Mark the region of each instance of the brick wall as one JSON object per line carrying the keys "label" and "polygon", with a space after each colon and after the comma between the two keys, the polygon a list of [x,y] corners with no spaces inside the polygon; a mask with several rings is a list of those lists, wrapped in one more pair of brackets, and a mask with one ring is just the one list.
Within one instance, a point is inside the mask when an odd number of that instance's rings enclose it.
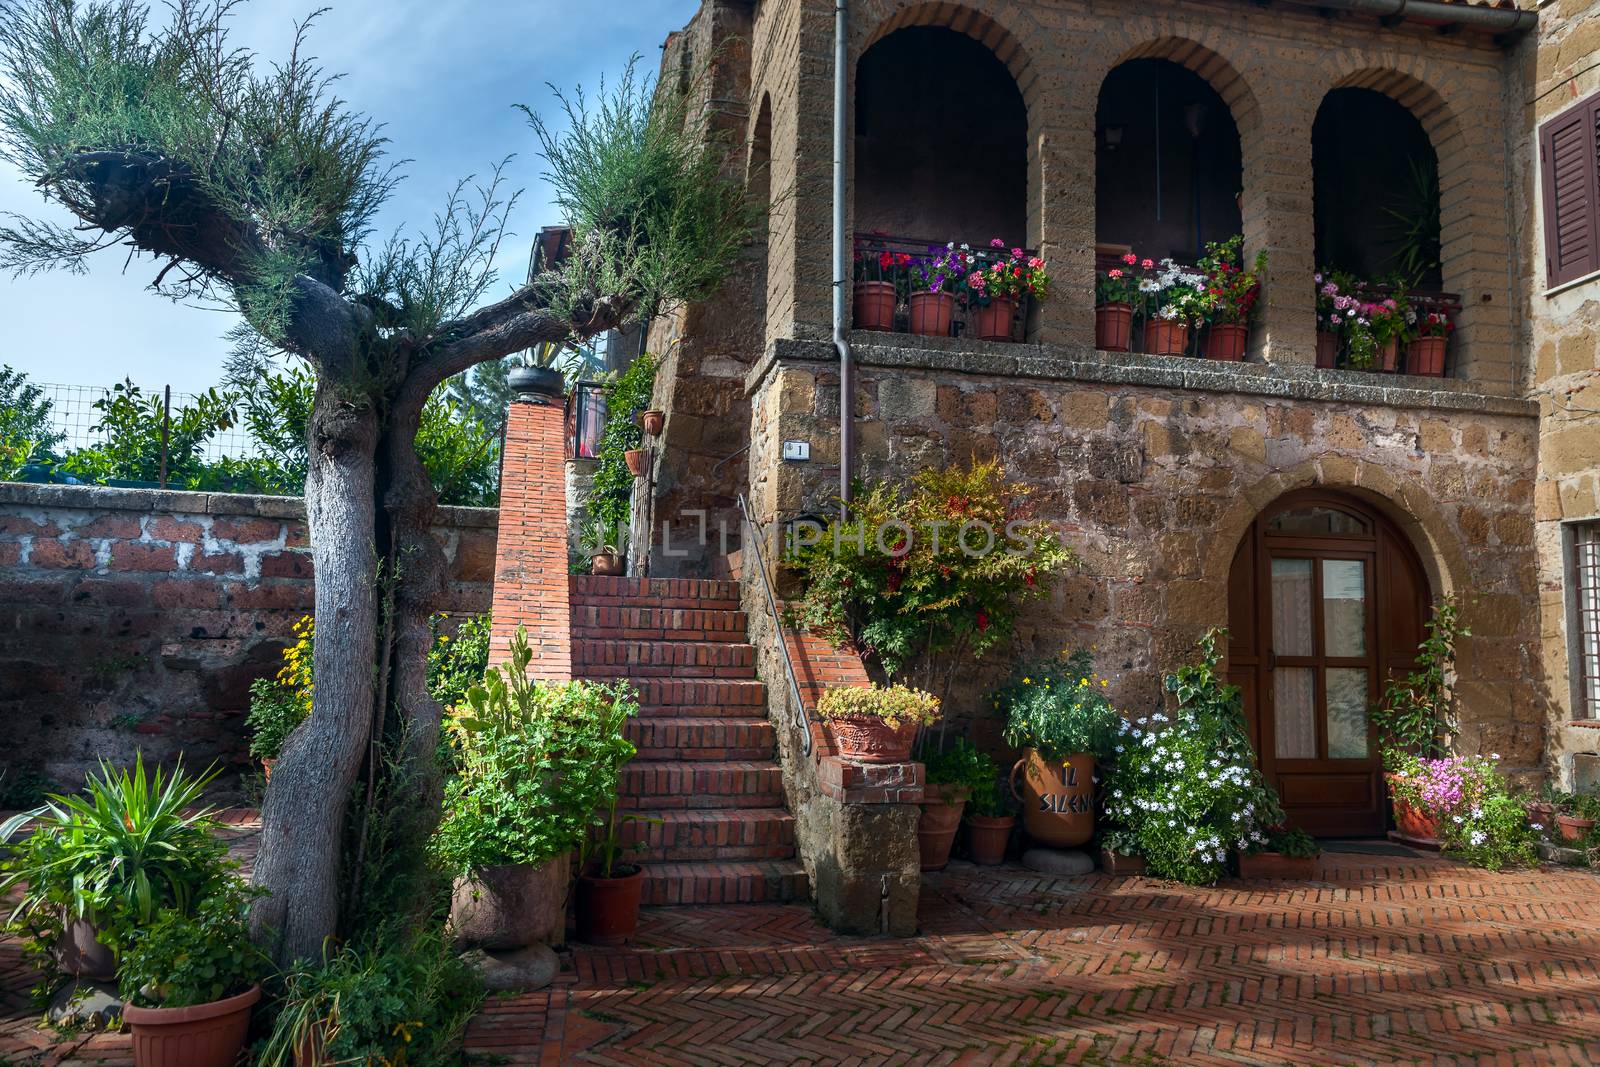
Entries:
{"label": "brick wall", "polygon": [[[312,566],[301,500],[289,498],[90,487],[0,484],[0,714],[8,737],[0,764],[11,776],[34,770],[61,786],[75,786],[100,757],[124,763],[137,751],[167,763],[182,754],[197,769],[217,759],[232,773],[247,764],[247,735],[243,725],[249,681],[275,672],[294,621],[313,608]],[[436,532],[450,562],[452,579],[442,611],[477,612],[488,610],[497,514],[489,509],[442,508]]]}

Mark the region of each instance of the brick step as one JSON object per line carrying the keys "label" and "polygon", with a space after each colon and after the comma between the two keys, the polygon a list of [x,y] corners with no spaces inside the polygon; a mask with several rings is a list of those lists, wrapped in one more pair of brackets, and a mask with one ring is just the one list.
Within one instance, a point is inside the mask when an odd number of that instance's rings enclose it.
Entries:
{"label": "brick step", "polygon": [[734,808],[708,811],[645,810],[638,813],[661,822],[628,821],[621,826],[621,835],[626,844],[644,843],[644,851],[629,854],[644,862],[712,861],[717,862],[794,858],[795,830],[792,815],[780,808]]}
{"label": "brick step", "polygon": [[587,678],[655,676],[725,678],[753,678],[754,647],[745,643],[635,640],[589,640],[573,640],[572,657],[574,675]]}
{"label": "brick step", "polygon": [[697,716],[635,718],[626,723],[625,734],[638,750],[637,758],[648,760],[771,760],[775,754],[775,732],[767,719]]}
{"label": "brick step", "polygon": [[634,759],[623,767],[620,786],[621,806],[631,810],[668,809],[780,807],[783,802],[782,774],[776,763],[757,761],[694,761]]}
{"label": "brick step", "polygon": [[661,906],[697,904],[777,902],[803,901],[809,898],[808,882],[803,867],[795,860],[769,860],[748,862],[644,864],[646,882],[643,892],[643,903],[648,906]]}
{"label": "brick step", "polygon": [[583,575],[570,575],[569,580],[569,597],[574,606],[627,606],[724,610],[740,610],[738,583],[730,580],[641,578]]}
{"label": "brick step", "polygon": [[745,641],[746,617],[742,611],[636,606],[602,606],[588,605],[574,607],[572,613],[572,638],[577,639],[641,639],[675,641]]}
{"label": "brick step", "polygon": [[[637,691],[642,717],[665,716],[746,716],[764,714],[765,696],[764,682],[748,679],[651,678],[634,676],[627,679]],[[750,711],[738,709],[764,709]]]}

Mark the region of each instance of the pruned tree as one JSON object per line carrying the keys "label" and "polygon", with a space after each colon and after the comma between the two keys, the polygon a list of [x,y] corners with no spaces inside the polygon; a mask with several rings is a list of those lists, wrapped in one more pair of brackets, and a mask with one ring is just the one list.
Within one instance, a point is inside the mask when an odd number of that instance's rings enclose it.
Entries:
{"label": "pruned tree", "polygon": [[[724,177],[726,152],[688,119],[687,93],[655,87],[632,68],[594,98],[559,95],[565,123],[556,127],[527,112],[558,204],[575,232],[573,253],[563,265],[493,300],[494,259],[512,203],[502,162],[482,182],[462,181],[423,235],[369,242],[372,220],[398,180],[379,127],[333,95],[333,82],[306,53],[306,20],[287,59],[269,66],[229,42],[226,22],[234,0],[174,0],[160,25],[136,0],[0,0],[0,149],[66,217],[10,218],[0,230],[0,264],[17,273],[82,268],[89,256],[113,248],[153,261],[152,289],[171,298],[224,305],[242,314],[244,347],[303,359],[316,377],[305,499],[317,580],[314,711],[283,750],[265,798],[255,881],[272,892],[257,905],[256,926],[279,961],[314,957],[339,926],[341,859],[351,798],[362,775],[405,774],[421,820],[436,819],[440,786],[434,764],[440,710],[425,689],[430,611],[442,591],[446,562],[429,532],[436,500],[413,446],[424,402],[439,383],[475,365],[542,344],[577,343],[671,303],[708,296],[728,273],[750,228],[741,189]],[[374,746],[381,736],[399,740],[399,750],[379,759]]]}

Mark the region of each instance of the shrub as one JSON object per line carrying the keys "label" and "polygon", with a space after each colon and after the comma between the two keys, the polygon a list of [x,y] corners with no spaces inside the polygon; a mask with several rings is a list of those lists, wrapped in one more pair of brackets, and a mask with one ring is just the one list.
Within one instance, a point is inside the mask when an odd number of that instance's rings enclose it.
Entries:
{"label": "shrub", "polygon": [[447,709],[458,707],[464,702],[469,688],[482,678],[487,668],[492,619],[488,613],[466,617],[457,627],[453,636],[443,631],[443,625],[450,617],[442,612],[429,619],[433,638],[428,658],[428,689],[433,698]]}
{"label": "shrub", "polygon": [[583,839],[596,812],[608,806],[617,792],[620,768],[634,753],[634,747],[623,735],[624,722],[638,711],[635,694],[625,681],[610,686],[578,681],[557,684],[531,683],[525,674],[532,655],[521,627],[511,642],[509,663],[492,670],[466,693],[466,706],[454,709],[446,720],[446,737],[459,773],[447,785],[443,819],[434,838],[434,852],[456,874],[501,864],[540,863],[573,850]]}
{"label": "shrub", "polygon": [[1021,665],[996,697],[995,706],[1006,718],[1005,740],[1015,747],[1036,749],[1047,761],[1059,761],[1079,753],[1091,753],[1101,764],[1107,761],[1126,721],[1105,696],[1107,681],[1093,673],[1091,654],[1084,649]]}
{"label": "shrub", "polygon": [[826,690],[818,702],[816,715],[824,721],[845,718],[877,718],[893,729],[909,722],[921,726],[930,725],[940,719],[940,700],[929,693],[902,685],[880,686],[875,684],[867,687],[837,687]]}
{"label": "shrub", "polygon": [[1448,752],[1447,738],[1455,730],[1455,647],[1458,639],[1472,632],[1460,623],[1458,606],[1448,597],[1435,602],[1426,626],[1427,634],[1415,657],[1418,668],[1401,679],[1389,678],[1383,700],[1373,715],[1381,736],[1385,765],[1393,769],[1406,754],[1440,758]]}
{"label": "shrub", "polygon": [[205,466],[203,448],[216,434],[233,427],[236,395],[212,389],[195,397],[192,403],[175,407],[168,414],[163,396],[158,393],[145,394],[130,380],[115,385],[110,393],[93,404],[100,418],[94,429],[105,435],[102,443],[72,452],[61,464],[62,471],[89,482],[126,481],[157,483],[162,473],[163,429],[165,424],[166,477],[168,486],[202,489]]}
{"label": "shrub", "polygon": [[949,785],[973,800],[985,793],[993,794],[999,771],[993,758],[978,748],[969,739],[957,737],[948,748],[938,751],[928,751],[919,756],[925,767],[926,781],[930,784]]}
{"label": "shrub", "polygon": [[314,622],[312,616],[306,614],[293,625],[295,641],[284,650],[282,665],[273,679],[256,679],[250,686],[250,708],[245,721],[251,732],[250,754],[257,759],[277,759],[287,738],[311,713],[313,689],[312,671],[314,652]]}
{"label": "shrub", "polygon": [[1153,874],[1193,884],[1209,884],[1225,874],[1229,850],[1266,842],[1266,831],[1284,822],[1277,796],[1258,770],[1246,729],[1238,687],[1219,681],[1217,645],[1226,631],[1213,630],[1200,641],[1201,662],[1181,667],[1166,679],[1165,688],[1177,697],[1176,716],[1155,713],[1121,725],[1111,763],[1102,776],[1106,793],[1106,813],[1136,841]]}
{"label": "shrub", "polygon": [[270,961],[251,940],[248,921],[249,902],[256,894],[240,879],[230,875],[188,910],[176,907],[163,909],[131,932],[118,972],[119,984],[140,1007],[178,1008],[210,1003],[243,993],[272,971]]}
{"label": "shrub", "polygon": [[1389,784],[1392,797],[1436,819],[1444,852],[1489,869],[1529,865],[1536,861],[1536,835],[1528,825],[1526,811],[1496,767],[1498,757],[1467,756],[1430,759],[1407,753],[1394,759]]}
{"label": "shrub", "polygon": [[627,466],[624,453],[641,447],[642,431],[636,421],[637,414],[647,408],[651,398],[658,361],[652,354],[642,353],[625,370],[608,378],[605,385],[606,419],[597,451],[597,460],[588,506],[590,516],[605,529],[608,543],[617,536],[615,532],[627,526],[635,478]]}

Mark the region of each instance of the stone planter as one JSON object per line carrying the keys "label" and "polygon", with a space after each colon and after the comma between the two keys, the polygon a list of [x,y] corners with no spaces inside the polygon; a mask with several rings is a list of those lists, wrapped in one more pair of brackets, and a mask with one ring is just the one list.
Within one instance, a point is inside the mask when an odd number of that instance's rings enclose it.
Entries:
{"label": "stone planter", "polygon": [[601,576],[615,576],[623,573],[623,565],[621,556],[616,553],[599,553],[591,556],[591,574]]}
{"label": "stone planter", "polygon": [[[1048,762],[1031,747],[1014,766],[1010,778],[1012,791],[1022,806],[1024,830],[1035,843],[1052,848],[1072,848],[1086,843],[1094,833],[1093,757],[1085,753],[1076,754],[1061,762]],[[1019,772],[1022,776],[1021,788],[1017,785]]]}
{"label": "stone planter", "polygon": [[952,295],[942,292],[921,292],[910,295],[910,332],[917,335],[945,337],[950,335],[955,301]]}
{"label": "stone planter", "polygon": [[1096,348],[1103,351],[1126,352],[1130,350],[1133,315],[1132,306],[1121,302],[1098,305],[1096,309]]}
{"label": "stone planter", "polygon": [[1270,879],[1309,880],[1315,877],[1318,857],[1290,857],[1276,852],[1236,853],[1239,875],[1243,879]]}
{"label": "stone planter", "polygon": [[233,1067],[245,1043],[252,1009],[261,997],[261,987],[255,986],[244,993],[217,1002],[180,1008],[142,1008],[125,1004],[122,1018],[131,1031],[133,1057],[136,1067]]}
{"label": "stone planter", "polygon": [[112,950],[99,941],[94,923],[86,919],[79,918],[65,921],[63,933],[53,952],[55,963],[65,975],[92,981],[113,981],[116,976],[116,960]]}
{"label": "stone planter", "polygon": [[1115,876],[1133,876],[1145,874],[1147,868],[1146,859],[1142,856],[1121,854],[1103,847],[1100,851],[1100,866],[1108,874]]}
{"label": "stone planter", "polygon": [[1405,366],[1407,374],[1438,377],[1443,377],[1447,339],[1443,337],[1421,337],[1409,343],[1406,349]]}
{"label": "stone planter", "polygon": [[634,477],[641,477],[645,475],[648,462],[646,449],[634,449],[625,451],[624,455],[625,461],[630,472]]}
{"label": "stone planter", "polygon": [[571,857],[564,855],[538,865],[516,864],[489,867],[457,880],[453,890],[450,923],[458,944],[467,947],[479,947],[490,951],[520,948],[534,943],[561,944],[565,935],[565,904]]}
{"label": "stone planter", "polygon": [[1144,351],[1148,354],[1181,356],[1187,352],[1189,329],[1188,324],[1154,318],[1145,321],[1144,340]]}
{"label": "stone planter", "polygon": [[969,858],[977,865],[998,865],[1004,862],[1010,839],[1016,820],[1014,816],[991,817],[968,815],[967,820],[967,843]]}
{"label": "stone planter", "polygon": [[642,867],[635,866],[629,874],[608,878],[587,875],[579,877],[574,895],[574,907],[578,940],[588,943],[606,946],[624,945],[635,933],[645,879]]}
{"label": "stone planter", "polygon": [[1011,297],[993,299],[986,305],[974,305],[969,308],[967,323],[970,335],[979,340],[1008,342],[1013,340],[1012,325],[1015,309],[1015,301]]}
{"label": "stone planter", "polygon": [[920,854],[920,870],[927,871],[943,869],[947,864],[968,798],[966,790],[955,786],[940,784],[930,784],[925,787],[917,831]]}
{"label": "stone planter", "polygon": [[853,328],[860,330],[893,331],[895,323],[894,318],[896,299],[894,283],[886,281],[863,281],[855,283],[853,297]]}
{"label": "stone planter", "polygon": [[660,410],[652,409],[640,413],[639,422],[644,434],[651,437],[659,437],[664,428],[665,412]]}
{"label": "stone planter", "polygon": [[1340,339],[1337,333],[1329,331],[1318,331],[1316,337],[1316,349],[1315,366],[1319,369],[1332,369],[1336,367],[1340,344]]}
{"label": "stone planter", "polygon": [[1207,359],[1219,361],[1242,361],[1246,350],[1248,335],[1248,327],[1242,324],[1218,324],[1208,328],[1204,344],[1204,355]]}
{"label": "stone planter", "polygon": [[1583,840],[1593,829],[1595,825],[1595,819],[1565,814],[1560,814],[1555,817],[1561,839],[1568,842],[1575,842]]}
{"label": "stone planter", "polygon": [[916,723],[907,722],[897,727],[891,727],[876,717],[838,718],[826,720],[826,729],[841,758],[866,763],[899,763],[908,761],[917,730]]}

